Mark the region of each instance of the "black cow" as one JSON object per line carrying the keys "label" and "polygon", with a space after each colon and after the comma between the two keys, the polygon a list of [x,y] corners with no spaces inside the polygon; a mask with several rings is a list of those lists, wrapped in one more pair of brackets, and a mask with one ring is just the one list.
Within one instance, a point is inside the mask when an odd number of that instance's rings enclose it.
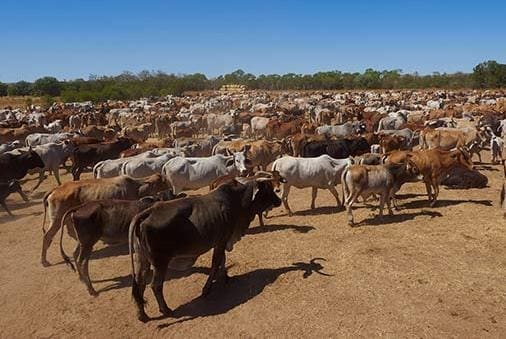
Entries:
{"label": "black cow", "polygon": [[156,201],[167,201],[187,196],[183,193],[175,197],[171,190],[158,193],[155,197],[151,196],[145,197],[138,200],[117,200],[113,199],[93,201],[85,203],[67,210],[61,221],[60,252],[65,262],[74,270],[74,266],[64,251],[62,241],[64,225],[71,225],[69,232],[78,242],[74,252],[74,256],[80,280],[86,285],[89,293],[94,296],[98,295],[91,283],[88,270],[88,262],[94,246],[101,239],[106,245],[118,245],[128,243],[128,231],[131,220],[138,213],[149,207]]}
{"label": "black cow", "polygon": [[14,179],[21,179],[27,174],[30,169],[37,168],[44,168],[45,166],[42,160],[38,154],[30,148],[27,152],[24,152],[20,154],[16,154],[6,153],[0,155],[0,182],[6,183]]}
{"label": "black cow", "polygon": [[[209,250],[214,248],[210,273],[201,295],[208,295],[214,281],[220,278],[228,279],[225,264],[225,250],[231,251],[235,242],[241,238],[256,215],[274,206],[281,206],[281,201],[275,193],[271,182],[272,178],[258,178],[242,184],[235,180],[224,184],[206,195],[190,197],[167,202],[159,202],[134,217],[129,229],[129,244],[133,275],[132,294],[136,304],[138,319],[144,322],[149,319],[145,312],[143,295],[145,289],[147,274],[151,265],[155,269],[151,286],[162,314],[169,315],[171,311],[168,307],[163,296],[163,284],[167,268],[182,270],[190,269],[198,257]],[[134,263],[134,249],[136,255]]]}
{"label": "black cow", "polygon": [[5,200],[11,193],[13,193],[17,192],[21,196],[24,201],[28,201],[28,199],[22,190],[21,186],[17,180],[14,179],[7,183],[0,183],[0,205],[5,209],[8,214],[12,216],[13,215],[6,205]]}
{"label": "black cow", "polygon": [[318,141],[313,141],[309,142],[303,146],[301,154],[302,157],[317,157],[326,154],[336,159],[342,159],[367,153],[370,151],[370,146],[366,139],[362,137],[357,137],[359,138],[334,140]]}
{"label": "black cow", "polygon": [[79,145],[74,151],[73,156],[73,163],[71,171],[73,175],[73,180],[75,181],[80,179],[80,175],[86,167],[93,166],[100,161],[119,158],[121,152],[131,147],[135,143],[133,139],[121,137],[114,141],[107,143]]}

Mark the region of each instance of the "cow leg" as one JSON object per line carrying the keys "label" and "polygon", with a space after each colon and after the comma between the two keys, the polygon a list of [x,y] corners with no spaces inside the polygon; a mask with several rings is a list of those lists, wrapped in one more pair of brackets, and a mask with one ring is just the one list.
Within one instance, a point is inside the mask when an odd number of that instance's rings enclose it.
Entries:
{"label": "cow leg", "polygon": [[292,216],[293,214],[288,204],[288,196],[290,191],[290,187],[292,186],[284,185],[283,188],[282,196],[282,200],[284,207],[288,214],[288,216]]}
{"label": "cow leg", "polygon": [[312,187],[312,196],[311,205],[311,209],[314,209],[315,207],[315,201],[317,196],[317,192],[318,188],[316,187]]}
{"label": "cow leg", "polygon": [[153,279],[151,284],[151,288],[154,294],[158,304],[159,310],[162,314],[166,316],[170,315],[171,311],[167,305],[164,298],[163,293],[163,286],[168,265],[168,260],[162,260],[154,265],[154,272]]}
{"label": "cow leg", "polygon": [[61,185],[61,182],[59,174],[59,169],[57,165],[53,170],[53,175],[55,178],[59,186]]}
{"label": "cow leg", "polygon": [[433,180],[433,186],[434,190],[433,199],[431,205],[431,207],[434,207],[436,203],[439,192],[439,183],[436,179],[434,182]]}
{"label": "cow leg", "polygon": [[354,224],[352,210],[352,206],[359,196],[361,192],[361,190],[357,190],[357,191],[350,193],[350,199],[348,200],[347,209],[348,219],[348,223],[351,227]]}
{"label": "cow leg", "polygon": [[[335,197],[337,204],[338,207],[341,208],[344,206],[344,199],[342,204],[339,198],[338,193],[335,187],[334,186],[330,186],[328,189],[332,194]],[[343,200],[344,198],[343,196]]]}
{"label": "cow leg", "polygon": [[264,225],[262,213],[258,213],[259,223],[259,224],[262,228]]}
{"label": "cow leg", "polygon": [[379,208],[379,218],[382,219],[383,215],[383,211],[384,207],[386,194],[385,193],[381,193],[380,195]]}
{"label": "cow leg", "polygon": [[39,176],[38,181],[34,188],[33,187],[32,191],[35,191],[40,185],[44,180],[45,177],[44,176],[45,170],[44,169],[39,172]]}
{"label": "cow leg", "polygon": [[389,215],[393,215],[392,206],[392,202],[393,200],[395,206],[395,194],[392,189],[391,191],[387,193],[386,197],[385,197],[387,205]]}
{"label": "cow leg", "polygon": [[145,312],[144,307],[144,303],[145,303],[143,298],[146,286],[147,275],[149,271],[150,267],[149,263],[143,255],[139,255],[139,253],[142,253],[139,248],[137,242],[134,242],[134,252],[135,270],[135,274],[133,278],[132,290],[132,294],[136,303],[137,309],[137,313],[138,319],[145,323],[149,318]]}
{"label": "cow leg", "polygon": [[426,188],[429,204],[432,200],[432,187],[430,182],[428,181],[424,181]]}
{"label": "cow leg", "polygon": [[52,242],[53,239],[56,234],[60,228],[61,226],[61,220],[62,216],[58,216],[57,218],[53,218],[52,221],[51,225],[44,235],[43,238],[43,243],[41,257],[41,264],[45,267],[50,266],[50,263],[46,260],[47,255],[47,251]]}
{"label": "cow leg", "polygon": [[73,254],[74,261],[77,263],[77,261],[81,248],[80,243],[78,242],[74,251]]}
{"label": "cow leg", "polygon": [[202,296],[204,296],[208,295],[211,289],[213,282],[215,279],[216,275],[220,269],[222,265],[222,263],[224,267],[225,248],[217,248],[219,247],[215,248],[213,252],[211,272],[210,273],[204,287],[202,291]]}
{"label": "cow leg", "polygon": [[13,215],[7,206],[5,202],[5,201],[2,200],[1,202],[0,200],[0,204],[10,216],[14,216]]}
{"label": "cow leg", "polygon": [[93,246],[85,245],[81,245],[79,254],[76,265],[79,269],[78,270],[80,277],[80,279],[86,286],[90,295],[94,296],[98,296],[98,294],[92,285],[89,275],[89,260],[92,250]]}

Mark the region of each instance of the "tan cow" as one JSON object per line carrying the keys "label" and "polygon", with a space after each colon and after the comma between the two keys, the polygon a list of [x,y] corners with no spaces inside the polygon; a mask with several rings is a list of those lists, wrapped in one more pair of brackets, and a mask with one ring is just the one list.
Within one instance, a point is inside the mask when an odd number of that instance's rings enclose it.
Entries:
{"label": "tan cow", "polygon": [[[473,165],[469,154],[462,149],[458,149],[451,151],[444,151],[436,149],[430,149],[410,152],[406,151],[395,151],[388,157],[387,162],[402,163],[407,160],[414,163],[421,175],[423,175],[423,180],[425,184],[429,201],[431,206],[435,205],[439,192],[439,186],[441,182],[447,175],[450,170],[455,167],[464,167],[472,170]],[[432,191],[434,188],[434,194]]]}
{"label": "tan cow", "polygon": [[[134,200],[144,196],[153,195],[161,191],[167,190],[168,186],[164,178],[159,173],[151,176],[142,178],[132,178],[127,176],[99,179],[91,179],[67,182],[46,193],[43,199],[44,209],[44,217],[42,227],[44,235],[41,257],[41,262],[43,266],[48,266],[49,264],[46,258],[48,249],[54,237],[61,226],[61,220],[66,211],[71,208],[92,200],[113,199]],[[44,228],[45,224],[46,214],[49,214],[49,226],[47,233]]]}

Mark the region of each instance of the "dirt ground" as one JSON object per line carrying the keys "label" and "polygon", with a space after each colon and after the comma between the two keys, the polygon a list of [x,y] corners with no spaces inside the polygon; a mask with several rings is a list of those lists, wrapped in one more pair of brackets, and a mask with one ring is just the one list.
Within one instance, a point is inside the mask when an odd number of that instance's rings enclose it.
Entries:
{"label": "dirt ground", "polygon": [[[319,191],[316,210],[309,210],[311,189],[291,190],[290,203],[296,215],[289,218],[281,208],[274,209],[264,228],[259,226],[256,218],[247,234],[228,255],[229,274],[234,278],[226,285],[218,285],[207,298],[199,298],[210,264],[210,252],[201,258],[192,271],[166,281],[164,291],[168,304],[175,312],[173,318],[160,318],[151,289],[146,290],[148,316],[159,317],[145,325],[137,321],[133,302],[130,297],[130,265],[127,247],[97,247],[89,269],[99,296],[91,297],[75,273],[62,264],[57,240],[51,245],[48,260],[55,265],[44,269],[40,264],[42,208],[41,200],[44,191],[56,185],[53,177],[46,181],[27,204],[17,196],[9,197],[8,202],[16,216],[12,219],[0,210],[0,338],[51,337],[201,337],[317,337],[361,337],[378,336],[401,337],[504,337],[506,333],[506,223],[498,207],[499,190],[502,174],[498,166],[480,165],[480,169],[489,179],[489,187],[485,189],[457,190],[442,189],[438,207],[428,208],[422,183],[408,184],[401,189],[401,210],[379,222],[371,206],[357,205],[354,219],[361,224],[353,228],[347,226],[345,212],[337,212],[330,192]],[[64,242],[67,253],[73,251],[74,241],[67,236]],[[30,179],[24,186],[27,191],[36,184]],[[71,180],[66,174],[62,180]]]}

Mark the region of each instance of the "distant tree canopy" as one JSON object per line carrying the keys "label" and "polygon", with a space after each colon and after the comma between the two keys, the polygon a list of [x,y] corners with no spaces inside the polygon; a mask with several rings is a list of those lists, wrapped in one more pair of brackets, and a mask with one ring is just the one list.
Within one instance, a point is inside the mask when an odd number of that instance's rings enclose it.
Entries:
{"label": "distant tree canopy", "polygon": [[59,96],[60,94],[61,84],[56,78],[47,76],[36,80],[33,85],[33,93],[36,95],[43,96],[47,95],[52,96]]}
{"label": "distant tree canopy", "polygon": [[250,89],[273,90],[319,90],[382,89],[399,89],[442,88],[447,89],[470,88],[495,88],[506,87],[506,64],[501,64],[495,61],[486,61],[476,66],[472,73],[434,73],[430,75],[404,74],[400,69],[380,71],[368,68],[362,73],[357,72],[353,73],[336,71],[320,72],[312,74],[303,74],[289,73],[281,75],[275,74],[266,74],[256,75],[239,70],[210,79],[203,74],[198,73],[181,75],[169,74],[159,71],[142,71],[137,74],[126,72],[116,76],[104,76],[90,75],[88,80],[78,79],[67,81],[59,81],[55,78],[48,76],[38,79],[33,83],[24,81],[8,84],[0,84],[0,96],[33,95],[52,97],[59,95],[64,102],[81,101],[91,101],[98,102],[110,99],[121,100],[136,99],[149,96],[180,95],[187,91],[217,90],[223,85],[232,84],[246,85]]}

